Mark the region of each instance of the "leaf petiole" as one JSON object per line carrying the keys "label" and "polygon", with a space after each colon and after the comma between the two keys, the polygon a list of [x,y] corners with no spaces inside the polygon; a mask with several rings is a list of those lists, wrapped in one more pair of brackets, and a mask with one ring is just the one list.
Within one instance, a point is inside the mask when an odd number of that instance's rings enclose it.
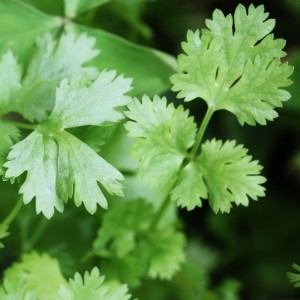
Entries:
{"label": "leaf petiole", "polygon": [[16,217],[20,211],[23,205],[23,202],[21,198],[20,198],[15,205],[6,218],[1,222],[0,227],[8,227],[13,221]]}
{"label": "leaf petiole", "polygon": [[30,130],[35,130],[38,125],[36,124],[30,124],[17,121],[8,120],[4,120],[4,121],[21,129]]}
{"label": "leaf petiole", "polygon": [[214,108],[212,107],[208,107],[199,129],[196,137],[196,141],[191,151],[190,160],[194,159],[197,153],[200,146],[205,132],[207,128],[209,122],[214,112]]}

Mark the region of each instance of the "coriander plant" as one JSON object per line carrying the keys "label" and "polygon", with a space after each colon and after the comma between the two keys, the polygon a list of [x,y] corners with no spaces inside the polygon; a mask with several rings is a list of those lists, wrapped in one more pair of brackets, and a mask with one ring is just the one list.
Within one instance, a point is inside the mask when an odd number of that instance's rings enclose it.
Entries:
{"label": "coriander plant", "polygon": [[[79,16],[90,9],[110,1],[65,1],[65,14],[61,16],[48,15],[21,1],[0,1],[0,48],[2,52],[0,62],[0,168],[2,183],[0,190],[4,203],[7,189],[11,187],[15,205],[0,224],[1,251],[6,251],[15,235],[18,249],[4,271],[0,299],[122,300],[135,299],[128,294],[138,295],[138,288],[153,280],[172,280],[188,266],[189,252],[192,247],[182,227],[177,213],[180,208],[191,210],[203,206],[206,199],[214,213],[229,213],[234,205],[248,206],[250,200],[257,200],[265,195],[265,178],[262,174],[262,166],[249,154],[246,147],[233,140],[205,139],[205,133],[216,111],[225,110],[233,114],[241,125],[265,125],[279,116],[276,110],[291,96],[284,88],[290,85],[293,68],[283,61],[285,41],[274,37],[272,33],[276,22],[269,18],[263,6],[238,6],[233,14],[225,15],[217,8],[203,30],[189,31],[177,61],[163,53],[128,42],[106,32],[77,24]],[[64,231],[56,233],[63,242],[76,238],[81,253],[69,249],[64,258],[63,251],[38,245],[45,228],[60,219],[65,226],[71,220],[72,224],[86,220],[77,232]],[[199,125],[184,106],[184,102],[205,100],[207,110]],[[207,291],[198,288],[198,283],[191,287],[189,299],[208,299]],[[160,94],[169,88],[176,93],[183,102],[177,106]],[[23,22],[26,17],[30,25],[24,24],[27,36],[20,35],[19,21]],[[213,299],[224,299],[220,290],[215,290]],[[31,229],[32,240],[27,233]],[[42,221],[35,226],[37,218]],[[84,207],[88,214],[78,207]]]}

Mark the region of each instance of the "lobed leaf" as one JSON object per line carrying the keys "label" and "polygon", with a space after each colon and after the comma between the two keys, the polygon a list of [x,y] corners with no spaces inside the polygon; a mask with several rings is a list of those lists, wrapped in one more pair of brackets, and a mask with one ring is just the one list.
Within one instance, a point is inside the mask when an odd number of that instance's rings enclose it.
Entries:
{"label": "lobed leaf", "polygon": [[246,123],[252,125],[258,123],[263,125],[277,117],[276,108],[281,107],[283,102],[290,98],[290,94],[281,88],[289,86],[292,81],[288,79],[294,69],[286,63],[282,63],[281,59],[285,54],[282,49],[285,45],[285,41],[281,39],[275,39],[271,33],[275,25],[275,21],[269,18],[262,5],[257,7],[250,5],[248,10],[240,4],[233,15],[225,15],[219,10],[214,11],[212,19],[206,21],[207,29],[200,32],[189,31],[187,35],[187,42],[183,43],[183,49],[185,53],[180,55],[178,59],[179,67],[178,73],[171,77],[174,91],[179,92],[178,97],[190,101],[196,98],[202,98],[211,109],[217,110],[224,109],[233,113],[242,125]]}
{"label": "lobed leaf", "polygon": [[27,69],[22,83],[22,87],[19,92],[10,103],[10,110],[17,111],[29,120],[45,120],[47,117],[47,112],[52,110],[55,100],[55,91],[58,84],[62,79],[85,73],[87,77],[93,77],[97,74],[96,69],[89,67],[83,65],[96,56],[100,52],[94,48],[95,39],[88,37],[84,34],[80,35],[76,35],[73,33],[67,33],[62,35],[57,42],[52,35],[47,34],[38,39],[36,49]]}
{"label": "lobed leaf", "polygon": [[140,163],[139,173],[145,182],[154,187],[171,185],[180,168],[189,148],[193,145],[195,137],[196,126],[192,117],[189,117],[188,111],[184,111],[182,106],[175,108],[173,104],[168,105],[165,98],[154,97],[152,102],[149,97],[143,96],[141,103],[137,98],[128,105],[128,111],[124,113],[130,120],[125,126],[129,132],[129,136],[134,138],[133,153]]}
{"label": "lobed leaf", "polygon": [[56,96],[55,105],[50,117],[50,121],[60,123],[63,129],[67,128],[78,127],[86,125],[102,125],[106,123],[112,123],[117,122],[123,119],[123,114],[117,109],[129,103],[131,97],[124,95],[131,90],[131,79],[124,78],[123,76],[117,76],[116,71],[102,71],[91,84],[85,84],[82,76],[74,77],[69,81],[65,79],[62,81],[56,91]]}
{"label": "lobed leaf", "polygon": [[248,150],[241,145],[236,145],[236,141],[226,141],[225,143],[214,139],[203,144],[201,153],[196,159],[195,163],[202,175],[207,186],[208,198],[210,205],[215,212],[229,212],[233,203],[239,205],[248,206],[250,199],[256,200],[265,195],[265,189],[262,185],[266,180],[260,173],[262,168],[257,161],[253,161],[251,156],[247,155]]}

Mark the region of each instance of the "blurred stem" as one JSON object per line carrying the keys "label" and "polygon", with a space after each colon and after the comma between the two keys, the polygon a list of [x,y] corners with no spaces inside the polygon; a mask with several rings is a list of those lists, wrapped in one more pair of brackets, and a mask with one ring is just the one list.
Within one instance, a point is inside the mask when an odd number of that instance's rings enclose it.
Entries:
{"label": "blurred stem", "polygon": [[37,126],[36,124],[30,124],[16,121],[8,120],[4,120],[5,122],[9,124],[14,125],[19,128],[29,130],[35,130]]}
{"label": "blurred stem", "polygon": [[31,237],[24,248],[25,248],[25,251],[30,251],[35,245],[42,235],[45,229],[48,224],[48,220],[43,217],[41,217],[37,226],[36,225],[36,229],[33,233]]}
{"label": "blurred stem", "polygon": [[196,141],[191,151],[191,160],[194,159],[197,154],[198,150],[200,146],[205,132],[207,128],[209,122],[214,112],[214,108],[212,107],[208,107],[208,108],[200,126],[199,130],[196,137]]}
{"label": "blurred stem", "polygon": [[168,192],[168,194],[164,200],[161,204],[161,205],[154,216],[150,225],[149,228],[150,231],[155,230],[158,225],[160,221],[162,216],[163,216],[166,211],[168,207],[171,202],[171,198],[169,194]]}
{"label": "blurred stem", "polygon": [[23,205],[22,199],[20,198],[15,205],[6,218],[1,222],[0,227],[6,227],[10,225],[16,217],[21,209]]}

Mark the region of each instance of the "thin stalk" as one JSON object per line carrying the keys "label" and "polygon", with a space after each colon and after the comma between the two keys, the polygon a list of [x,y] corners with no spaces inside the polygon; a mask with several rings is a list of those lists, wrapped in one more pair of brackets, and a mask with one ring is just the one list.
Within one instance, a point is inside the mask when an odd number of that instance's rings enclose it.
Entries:
{"label": "thin stalk", "polygon": [[161,219],[161,218],[164,214],[168,207],[171,202],[171,197],[170,199],[169,193],[164,200],[154,216],[150,225],[149,228],[150,231],[155,230],[158,225]]}
{"label": "thin stalk", "polygon": [[10,225],[16,217],[21,209],[23,205],[22,199],[19,199],[18,201],[8,215],[5,219],[1,222],[0,227],[5,227]]}
{"label": "thin stalk", "polygon": [[21,122],[9,120],[3,120],[7,123],[14,125],[19,128],[27,130],[35,130],[37,126],[36,124],[29,124]]}
{"label": "thin stalk", "polygon": [[191,159],[195,158],[196,155],[200,146],[205,132],[207,128],[209,122],[214,112],[214,109],[211,107],[210,106],[207,110],[205,115],[203,119],[196,137],[196,141],[191,151],[190,155]]}
{"label": "thin stalk", "polygon": [[43,217],[41,217],[37,226],[36,225],[36,229],[33,233],[31,237],[28,242],[27,242],[25,247],[26,251],[28,251],[32,250],[35,245],[41,237],[48,224],[48,220],[47,220]]}
{"label": "thin stalk", "polygon": [[[199,130],[196,137],[196,141],[191,151],[189,158],[191,160],[195,157],[201,144],[204,134],[207,128],[209,122],[214,112],[214,108],[210,107],[207,110],[199,129]],[[167,197],[166,197],[157,211],[149,227],[149,230],[154,230],[158,225],[162,217],[166,211],[171,202],[171,197],[170,197],[169,193]],[[173,189],[174,185],[170,188],[170,192]]]}

